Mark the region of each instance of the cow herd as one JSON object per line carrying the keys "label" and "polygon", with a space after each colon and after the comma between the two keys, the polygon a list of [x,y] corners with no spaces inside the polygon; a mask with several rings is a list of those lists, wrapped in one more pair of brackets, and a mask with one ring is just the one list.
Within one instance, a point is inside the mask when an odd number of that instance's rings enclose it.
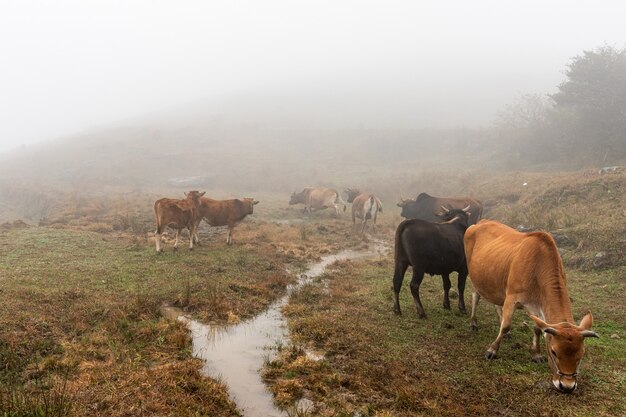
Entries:
{"label": "cow herd", "polygon": [[216,200],[204,197],[205,192],[191,191],[185,193],[186,199],[175,199],[163,198],[156,201],[154,207],[156,226],[155,239],[157,252],[161,252],[161,236],[165,228],[170,227],[176,229],[176,238],[174,247],[176,251],[182,229],[189,229],[189,250],[193,249],[194,243],[199,244],[197,229],[203,219],[211,226],[228,226],[227,244],[232,244],[233,227],[249,214],[253,214],[253,207],[260,202],[251,198],[220,200]]}
{"label": "cow herd", "polygon": [[[553,385],[562,392],[569,393],[576,389],[578,368],[584,353],[584,338],[599,336],[591,330],[593,319],[590,311],[578,324],[574,321],[562,261],[552,236],[545,232],[522,233],[494,220],[481,220],[483,209],[481,202],[472,198],[441,198],[422,193],[414,200],[402,200],[398,205],[405,220],[398,225],[395,235],[393,285],[395,314],[401,314],[399,295],[405,273],[410,265],[412,269],[410,288],[418,316],[425,319],[426,314],[420,300],[419,288],[425,274],[441,275],[444,289],[443,308],[450,309],[449,291],[451,287],[450,276],[452,272],[458,272],[458,309],[465,313],[464,291],[468,273],[473,285],[470,326],[477,331],[476,311],[479,300],[483,298],[495,305],[500,319],[500,331],[485,353],[487,359],[495,358],[502,339],[510,330],[514,309],[525,309],[532,320],[533,339],[530,351],[535,362],[543,362],[539,341],[544,334]],[[190,235],[189,249],[198,242],[197,228],[203,219],[211,226],[228,226],[227,244],[232,244],[233,227],[251,213],[258,202],[251,198],[224,200],[215,200],[204,197],[204,192],[190,191],[185,194],[185,199],[159,199],[154,204],[156,223],[156,251],[161,252],[160,240],[163,231],[168,225],[176,230],[175,250],[182,230],[188,228]],[[289,204],[303,204],[305,213],[332,207],[338,216],[340,204],[346,211],[346,203],[339,192],[333,189],[308,187],[299,192],[292,193]],[[375,228],[377,216],[383,209],[380,199],[373,194],[350,188],[345,190],[348,202],[352,204],[353,225],[359,220],[362,234],[369,219]]]}

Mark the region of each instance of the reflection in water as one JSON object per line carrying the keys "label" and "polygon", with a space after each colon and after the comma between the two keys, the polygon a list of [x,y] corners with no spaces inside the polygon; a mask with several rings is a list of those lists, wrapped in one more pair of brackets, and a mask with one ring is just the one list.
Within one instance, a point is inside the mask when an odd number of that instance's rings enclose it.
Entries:
{"label": "reflection in water", "polygon": [[283,306],[287,304],[290,294],[296,289],[323,273],[326,267],[339,260],[363,258],[383,253],[383,248],[379,245],[374,250],[358,251],[346,250],[334,255],[323,257],[321,261],[312,265],[296,282],[287,288],[287,295],[275,302],[264,312],[250,320],[229,326],[209,326],[182,316],[178,319],[187,323],[192,334],[193,342],[193,355],[206,361],[201,372],[219,378],[227,385],[232,398],[245,416],[273,417],[287,414],[275,406],[272,395],[266,388],[259,373],[265,359],[270,353],[269,348],[279,342],[285,344],[288,339],[287,322],[281,311]]}

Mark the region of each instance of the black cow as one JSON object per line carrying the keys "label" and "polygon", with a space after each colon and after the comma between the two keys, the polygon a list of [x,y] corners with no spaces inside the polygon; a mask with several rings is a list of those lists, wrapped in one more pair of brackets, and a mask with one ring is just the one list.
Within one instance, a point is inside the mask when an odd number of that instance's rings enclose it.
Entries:
{"label": "black cow", "polygon": [[444,210],[441,214],[443,223],[433,223],[418,219],[411,219],[405,220],[398,226],[395,236],[395,269],[393,278],[394,294],[394,312],[400,315],[399,295],[405,272],[410,264],[413,269],[413,275],[410,286],[419,317],[425,319],[426,315],[419,298],[419,288],[425,273],[442,276],[444,291],[443,307],[450,310],[449,291],[451,286],[449,274],[454,271],[458,272],[459,311],[465,312],[464,291],[468,270],[465,256],[463,239],[471,214],[468,206],[463,209]]}
{"label": "black cow", "polygon": [[456,198],[436,197],[431,196],[426,193],[420,193],[415,200],[406,199],[397,204],[402,209],[401,216],[408,219],[419,219],[431,222],[439,222],[441,219],[436,214],[442,206],[452,209],[461,209],[469,205],[469,210],[471,214],[469,220],[469,225],[475,224],[481,219],[483,208],[482,203],[478,200],[467,197]]}

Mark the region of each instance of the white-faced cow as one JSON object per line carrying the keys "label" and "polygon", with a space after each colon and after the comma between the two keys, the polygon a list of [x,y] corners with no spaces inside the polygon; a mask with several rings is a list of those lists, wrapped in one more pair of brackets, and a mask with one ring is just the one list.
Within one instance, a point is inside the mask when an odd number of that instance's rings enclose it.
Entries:
{"label": "white-faced cow", "polygon": [[541,334],[545,334],[547,352],[552,373],[552,382],[558,390],[568,393],[576,389],[578,368],[585,350],[583,341],[585,337],[599,337],[596,333],[590,330],[593,321],[590,311],[577,325],[574,321],[562,262],[554,240],[547,232],[522,233],[498,222],[484,220],[470,227],[465,234],[465,248],[470,277],[473,284],[471,327],[477,331],[476,308],[481,297],[499,307],[498,312],[501,318],[500,330],[496,339],[489,347],[485,355],[487,359],[493,359],[496,355],[503,337],[510,329],[514,310],[524,308],[534,322],[534,332],[531,353],[535,362],[543,361],[539,341]]}
{"label": "white-faced cow", "polygon": [[449,292],[451,286],[449,274],[454,271],[458,272],[459,310],[465,313],[464,292],[467,275],[467,268],[463,243],[463,236],[468,226],[469,208],[448,210],[443,206],[444,211],[442,214],[444,222],[440,223],[433,223],[418,219],[411,219],[405,220],[398,226],[395,236],[395,267],[393,279],[394,295],[394,312],[401,315],[399,295],[405,272],[410,264],[413,269],[413,276],[410,284],[410,288],[419,317],[425,318],[426,314],[420,300],[419,289],[425,273],[442,276],[444,291],[443,308],[450,309]]}
{"label": "white-faced cow", "polygon": [[347,193],[347,202],[352,204],[352,216],[353,224],[355,224],[357,219],[359,219],[361,223],[361,233],[364,233],[367,220],[372,219],[373,224],[373,228],[375,228],[378,212],[383,212],[383,207],[379,198],[369,193],[361,193],[360,190],[348,188],[344,191]]}
{"label": "white-faced cow", "polygon": [[483,206],[480,201],[469,197],[452,198],[440,197],[435,197],[431,196],[426,193],[422,193],[417,196],[415,200],[405,199],[401,200],[397,205],[402,208],[401,216],[408,219],[415,218],[433,222],[437,222],[441,220],[435,215],[442,205],[450,209],[461,209],[468,206],[471,214],[469,221],[469,225],[477,223],[482,217]]}
{"label": "white-faced cow", "polygon": [[205,197],[200,198],[199,215],[197,219],[196,228],[195,241],[198,242],[197,227],[203,219],[211,226],[228,226],[227,244],[232,244],[233,228],[248,215],[252,215],[254,206],[260,202],[251,198],[220,200],[215,200]]}
{"label": "white-faced cow", "polygon": [[334,208],[337,215],[339,215],[339,203],[343,204],[343,211],[346,211],[346,205],[341,196],[335,189],[327,188],[320,188],[308,187],[303,189],[300,193],[293,192],[289,202],[290,205],[301,204],[305,204],[305,212],[312,213],[312,209],[320,210],[332,207]]}
{"label": "white-faced cow", "polygon": [[156,225],[155,239],[156,241],[156,251],[161,253],[161,236],[165,228],[169,226],[176,230],[176,238],[173,250],[177,250],[177,246],[179,241],[181,231],[186,228],[189,230],[190,236],[189,249],[192,250],[198,214],[198,208],[200,203],[200,199],[206,192],[190,191],[185,193],[186,199],[175,199],[163,198],[156,201],[154,206]]}

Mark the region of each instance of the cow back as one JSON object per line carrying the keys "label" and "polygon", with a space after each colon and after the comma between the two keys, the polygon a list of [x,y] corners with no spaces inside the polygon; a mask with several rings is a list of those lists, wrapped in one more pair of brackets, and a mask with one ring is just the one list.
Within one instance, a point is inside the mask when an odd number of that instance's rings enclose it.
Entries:
{"label": "cow back", "polygon": [[401,216],[407,218],[415,218],[425,220],[431,222],[438,222],[442,219],[436,214],[442,212],[442,206],[451,209],[462,209],[469,206],[470,217],[469,218],[469,224],[476,224],[482,217],[483,206],[479,200],[467,197],[458,198],[448,197],[435,197],[431,196],[426,193],[421,193],[414,201],[410,201],[402,208]]}
{"label": "cow back", "polygon": [[502,305],[508,291],[524,295],[520,297],[539,303],[541,302],[545,285],[548,280],[553,280],[565,289],[566,282],[561,259],[553,239],[547,232],[522,233],[496,221],[488,220],[484,220],[468,228],[465,237],[465,250],[470,276],[475,287],[488,301],[497,305]]}
{"label": "cow back", "polygon": [[434,223],[419,219],[406,219],[397,227],[395,241],[396,259],[405,258],[415,269],[416,265],[426,273],[435,274],[449,273],[455,271],[466,271],[466,265],[463,236],[466,226],[454,223]]}
{"label": "cow back", "polygon": [[200,207],[200,214],[202,218],[206,220],[209,225],[214,226],[222,226],[231,225],[242,220],[249,214],[252,212],[252,203],[247,201],[243,201],[239,199],[217,200],[202,197]]}
{"label": "cow back", "polygon": [[312,208],[319,209],[332,206],[334,205],[338,197],[338,193],[336,190],[328,188],[314,188],[309,191],[309,196],[308,203]]}

